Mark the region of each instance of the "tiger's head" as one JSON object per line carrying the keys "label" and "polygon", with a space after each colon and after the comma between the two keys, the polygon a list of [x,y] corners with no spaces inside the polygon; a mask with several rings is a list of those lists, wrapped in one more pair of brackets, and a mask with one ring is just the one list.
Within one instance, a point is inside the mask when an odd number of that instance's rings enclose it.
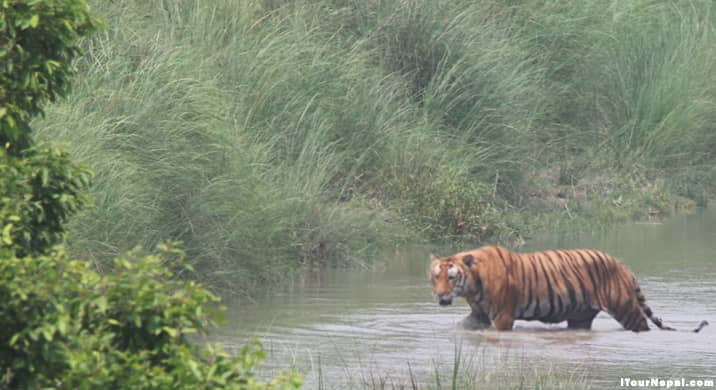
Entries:
{"label": "tiger's head", "polygon": [[441,259],[431,253],[430,277],[433,288],[433,292],[438,298],[438,303],[443,306],[450,305],[455,297],[466,297],[470,288],[470,281],[473,279],[471,273],[470,268],[473,264],[474,260],[473,256],[469,255],[460,257],[452,256]]}

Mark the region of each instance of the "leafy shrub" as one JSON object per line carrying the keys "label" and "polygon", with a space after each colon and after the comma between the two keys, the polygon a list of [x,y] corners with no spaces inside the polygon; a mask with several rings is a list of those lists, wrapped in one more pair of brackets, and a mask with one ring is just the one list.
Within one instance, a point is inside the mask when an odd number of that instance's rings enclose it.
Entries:
{"label": "leafy shrub", "polygon": [[93,16],[84,0],[53,1],[35,1],[9,0],[0,3],[0,199],[2,203],[0,210],[0,221],[6,234],[12,230],[15,236],[3,241],[4,245],[14,241],[20,256],[44,252],[62,237],[62,225],[70,214],[82,206],[88,197],[83,194],[88,185],[91,174],[87,168],[72,164],[67,154],[55,148],[34,148],[29,123],[32,118],[43,113],[43,104],[65,95],[69,88],[69,79],[76,72],[72,62],[80,53],[77,40],[101,27],[101,22]]}
{"label": "leafy shrub", "polygon": [[43,104],[66,95],[69,88],[69,81],[74,72],[73,60],[82,52],[77,44],[79,39],[91,33],[101,26],[101,22],[90,13],[89,7],[84,0],[45,0],[41,1],[7,0],[0,4],[0,144],[16,155],[31,145],[29,122],[31,118],[43,112]]}
{"label": "leafy shrub", "polygon": [[61,239],[64,231],[63,226],[70,214],[76,211],[88,201],[88,196],[85,192],[92,174],[87,167],[72,163],[67,153],[55,147],[44,147],[23,152],[23,158],[12,157],[5,149],[0,148],[0,226],[4,227],[6,234],[12,233],[9,238],[0,242],[0,248],[13,242],[19,256],[44,252]]}
{"label": "leafy shrub", "polygon": [[219,299],[195,282],[177,280],[167,266],[185,270],[182,253],[169,244],[161,246],[157,254],[137,258],[135,252],[116,260],[113,272],[99,276],[88,262],[70,259],[60,246],[47,255],[19,258],[5,248],[0,266],[0,325],[4,331],[0,335],[0,365],[4,368],[0,374],[0,382],[11,388],[177,388],[299,388],[302,382],[296,374],[288,373],[267,384],[255,378],[255,368],[265,357],[258,342],[245,345],[237,357],[231,357],[217,346],[200,347],[192,339],[206,334],[207,328],[213,324],[210,307]]}

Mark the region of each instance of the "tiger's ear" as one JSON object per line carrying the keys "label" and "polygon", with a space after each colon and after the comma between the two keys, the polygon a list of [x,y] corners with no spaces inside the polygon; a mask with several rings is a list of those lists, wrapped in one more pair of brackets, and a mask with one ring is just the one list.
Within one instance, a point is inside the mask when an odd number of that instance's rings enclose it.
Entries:
{"label": "tiger's ear", "polygon": [[440,259],[436,256],[434,254],[430,253],[430,260],[431,262],[435,261],[439,261]]}
{"label": "tiger's ear", "polygon": [[475,259],[474,258],[472,255],[467,255],[463,257],[462,260],[465,265],[469,267],[473,264]]}

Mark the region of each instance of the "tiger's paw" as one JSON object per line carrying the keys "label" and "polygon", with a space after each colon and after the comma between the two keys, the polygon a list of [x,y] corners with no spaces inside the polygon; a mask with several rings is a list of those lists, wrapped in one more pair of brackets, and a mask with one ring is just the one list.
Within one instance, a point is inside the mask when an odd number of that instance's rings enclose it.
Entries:
{"label": "tiger's paw", "polygon": [[471,315],[468,315],[462,320],[458,323],[458,327],[459,327],[465,330],[480,330],[489,328],[491,324],[488,322],[483,322]]}

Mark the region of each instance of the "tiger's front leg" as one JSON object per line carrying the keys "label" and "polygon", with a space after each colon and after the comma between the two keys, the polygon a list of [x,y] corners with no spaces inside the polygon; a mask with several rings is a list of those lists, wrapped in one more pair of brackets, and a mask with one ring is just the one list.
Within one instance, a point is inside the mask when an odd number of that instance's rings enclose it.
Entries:
{"label": "tiger's front leg", "polygon": [[479,310],[472,309],[471,314],[465,317],[460,323],[461,327],[466,330],[478,330],[490,328],[491,322],[487,314]]}

